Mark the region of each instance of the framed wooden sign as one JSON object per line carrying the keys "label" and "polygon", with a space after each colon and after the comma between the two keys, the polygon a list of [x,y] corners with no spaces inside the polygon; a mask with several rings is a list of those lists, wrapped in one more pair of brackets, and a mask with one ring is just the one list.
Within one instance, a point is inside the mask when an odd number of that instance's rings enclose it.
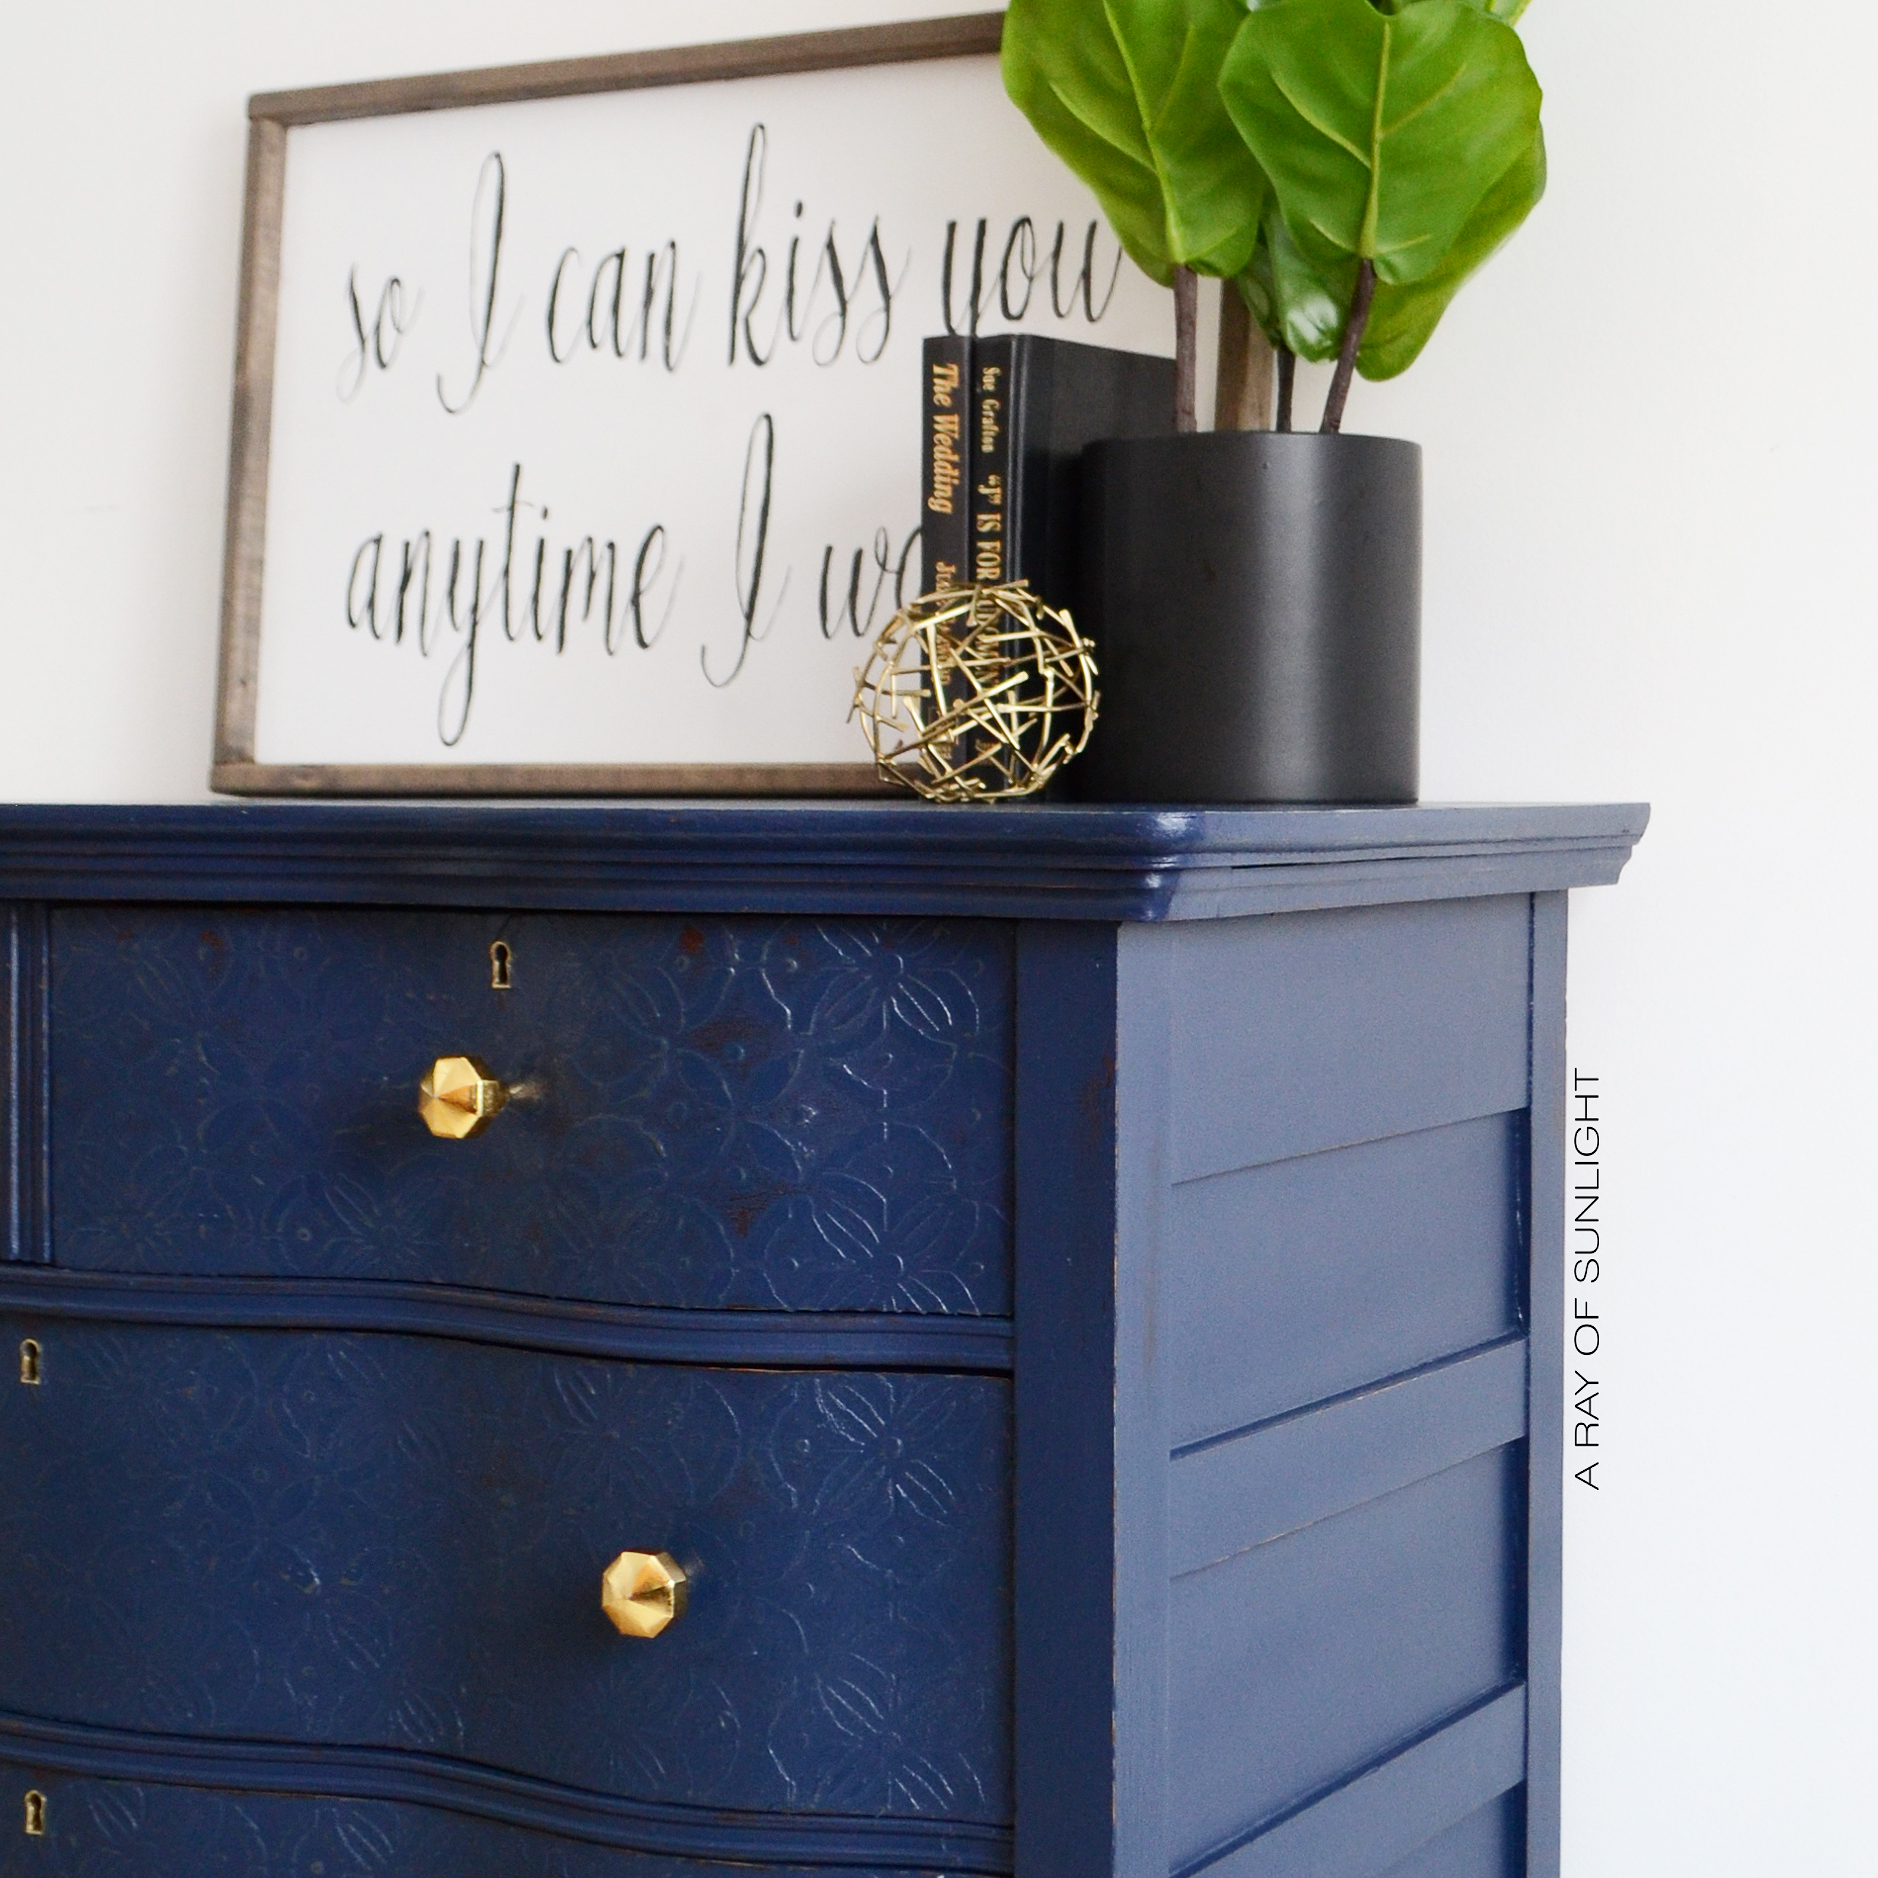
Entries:
{"label": "framed wooden sign", "polygon": [[1089,193],[1049,154],[1002,92],[996,60],[1000,14],[263,96],[253,98],[214,787],[237,793],[838,793],[877,787],[848,704],[867,643],[919,583],[919,381],[922,338],[935,332],[1025,329],[1165,355],[1172,347],[1170,296],[1127,263]]}

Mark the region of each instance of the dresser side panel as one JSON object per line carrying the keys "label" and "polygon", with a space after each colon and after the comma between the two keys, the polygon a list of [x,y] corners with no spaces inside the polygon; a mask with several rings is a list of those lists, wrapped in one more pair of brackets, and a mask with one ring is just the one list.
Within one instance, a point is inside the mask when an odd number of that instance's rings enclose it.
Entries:
{"label": "dresser side panel", "polygon": [[1489,1802],[1383,1874],[1380,1878],[1520,1878],[1525,1870],[1524,1790],[1514,1789]]}
{"label": "dresser side panel", "polygon": [[1169,1729],[1175,1612],[1169,1586],[1169,1399],[1172,1349],[1166,1330],[1164,1275],[1167,1206],[1172,1150],[1171,1036],[1175,964],[1183,934],[1169,926],[1130,926],[1121,931],[1117,1037],[1116,1271],[1117,1305],[1115,1416],[1117,1461],[1116,1620],[1118,1871],[1120,1878],[1159,1878],[1168,1870],[1176,1835],[1173,1802],[1177,1748]]}
{"label": "dresser side panel", "polygon": [[1175,1185],[1170,1196],[1167,1290],[1172,1442],[1177,1446],[1204,1440],[1511,1334],[1520,1327],[1525,1247],[1521,1215],[1526,1117],[1518,1110]]}
{"label": "dresser side panel", "polygon": [[1567,894],[1560,892],[1533,896],[1531,1037],[1530,1496],[1526,1568],[1528,1719],[1525,1878],[1558,1878],[1561,1857],[1562,1657],[1562,1550],[1566,1349],[1565,1250],[1567,1103],[1566,1012]]}
{"label": "dresser side panel", "polygon": [[1528,916],[1525,897],[1501,896],[1218,921],[1194,926],[1177,954],[1172,1123],[1175,1179],[1185,1180],[1525,1107],[1527,1090]]}
{"label": "dresser side panel", "polygon": [[1519,1679],[1517,1585],[1524,1443],[1495,1451],[1174,1581],[1171,1620],[1171,1768],[1175,1870],[1185,1868]]}

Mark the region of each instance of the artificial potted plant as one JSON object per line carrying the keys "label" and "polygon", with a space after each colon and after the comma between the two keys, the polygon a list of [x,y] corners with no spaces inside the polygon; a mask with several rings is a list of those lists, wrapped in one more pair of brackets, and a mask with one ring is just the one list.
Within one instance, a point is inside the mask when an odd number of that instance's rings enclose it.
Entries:
{"label": "artificial potted plant", "polygon": [[[1421,514],[1419,445],[1342,432],[1353,377],[1391,378],[1413,363],[1460,285],[1523,220],[1545,188],[1539,90],[1512,24],[1526,0],[1270,0],[1248,12],[1242,0],[1011,0],[1002,47],[1006,88],[1045,140],[1094,191],[1132,259],[1176,294],[1177,409],[1174,437],[1092,445],[1084,457],[1082,607],[1103,663],[1103,713],[1079,780],[1084,794],[1109,799],[1225,801],[1405,801],[1417,796]],[[1276,360],[1276,427],[1197,430],[1194,404],[1197,277],[1222,278],[1220,422],[1260,425],[1259,367]],[[1297,357],[1337,362],[1320,428],[1292,429],[1293,367]]]}

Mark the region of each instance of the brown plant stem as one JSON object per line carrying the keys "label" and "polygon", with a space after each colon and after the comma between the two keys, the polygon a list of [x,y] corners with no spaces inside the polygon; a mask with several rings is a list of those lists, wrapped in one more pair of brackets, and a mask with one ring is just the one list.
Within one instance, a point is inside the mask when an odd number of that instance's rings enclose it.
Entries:
{"label": "brown plant stem", "polygon": [[1293,427],[1293,400],[1296,364],[1296,354],[1288,347],[1280,346],[1277,356],[1277,380],[1278,388],[1275,430],[1288,433]]}
{"label": "brown plant stem", "polygon": [[1174,282],[1176,329],[1175,428],[1177,433],[1191,433],[1197,429],[1197,324],[1198,278],[1191,268],[1182,266],[1175,269]]}
{"label": "brown plant stem", "polygon": [[1338,359],[1320,427],[1322,432],[1334,434],[1339,432],[1374,294],[1375,270],[1371,260],[1363,259],[1359,265],[1350,311],[1345,326]]}

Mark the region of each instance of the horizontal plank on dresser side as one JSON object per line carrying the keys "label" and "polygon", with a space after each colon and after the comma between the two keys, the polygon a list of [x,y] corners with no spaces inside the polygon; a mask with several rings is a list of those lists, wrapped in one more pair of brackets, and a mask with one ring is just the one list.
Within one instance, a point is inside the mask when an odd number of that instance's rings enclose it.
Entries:
{"label": "horizontal plank on dresser side", "polygon": [[1530,906],[1522,895],[1197,924],[1185,929],[1174,957],[1172,1178],[1180,1182],[1527,1106]]}
{"label": "horizontal plank on dresser side", "polygon": [[1010,1829],[933,1818],[737,1813],[719,1809],[626,1800],[432,1755],[398,1750],[208,1740],[83,1726],[0,1711],[0,1757],[41,1769],[130,1782],[254,1793],[413,1803],[620,1849],[677,1857],[798,1866],[900,1866],[1001,1878],[1012,1870]]}
{"label": "horizontal plank on dresser side", "polygon": [[1494,1798],[1431,1839],[1384,1872],[1379,1878],[1508,1878],[1508,1873],[1525,1873],[1525,1840],[1531,1788],[1530,1779]]}
{"label": "horizontal plank on dresser side", "polygon": [[1349,1393],[1175,1455],[1169,1489],[1169,1566],[1177,1578],[1435,1474],[1523,1436],[1527,1426],[1527,1355],[1524,1337],[1507,1340]]}
{"label": "horizontal plank on dresser side", "polygon": [[1177,1449],[1511,1335],[1519,1329],[1527,1119],[1522,1110],[1273,1163],[1178,1186],[1171,1191],[1161,1305],[1169,1347],[1169,1441]]}
{"label": "horizontal plank on dresser side", "polygon": [[1167,1602],[1169,1860],[1178,1869],[1245,1834],[1492,1693],[1523,1679],[1522,1579],[1524,1486],[1521,1448],[1504,1446],[1170,1582]]}
{"label": "horizontal plank on dresser side", "polygon": [[613,1360],[818,1369],[910,1370],[1002,1375],[1012,1370],[1010,1319],[912,1314],[650,1309],[363,1279],[238,1279],[67,1273],[38,1268],[0,1269],[0,1309],[57,1318],[217,1329],[326,1330],[424,1335],[510,1348]]}
{"label": "horizontal plank on dresser side", "polygon": [[1050,804],[948,806],[821,799],[815,802],[675,801],[624,803],[227,803],[198,806],[10,806],[0,811],[0,898],[228,903],[294,902],[713,912],[917,913],[1049,919],[1176,920],[1441,897],[1510,894],[1614,882],[1649,817],[1642,805],[1420,806],[1375,809],[1137,810]]}
{"label": "horizontal plank on dresser side", "polygon": [[1493,1697],[1230,1845],[1180,1869],[1178,1878],[1378,1878],[1441,1833],[1519,1783],[1524,1773],[1525,1691],[1515,1686]]}

